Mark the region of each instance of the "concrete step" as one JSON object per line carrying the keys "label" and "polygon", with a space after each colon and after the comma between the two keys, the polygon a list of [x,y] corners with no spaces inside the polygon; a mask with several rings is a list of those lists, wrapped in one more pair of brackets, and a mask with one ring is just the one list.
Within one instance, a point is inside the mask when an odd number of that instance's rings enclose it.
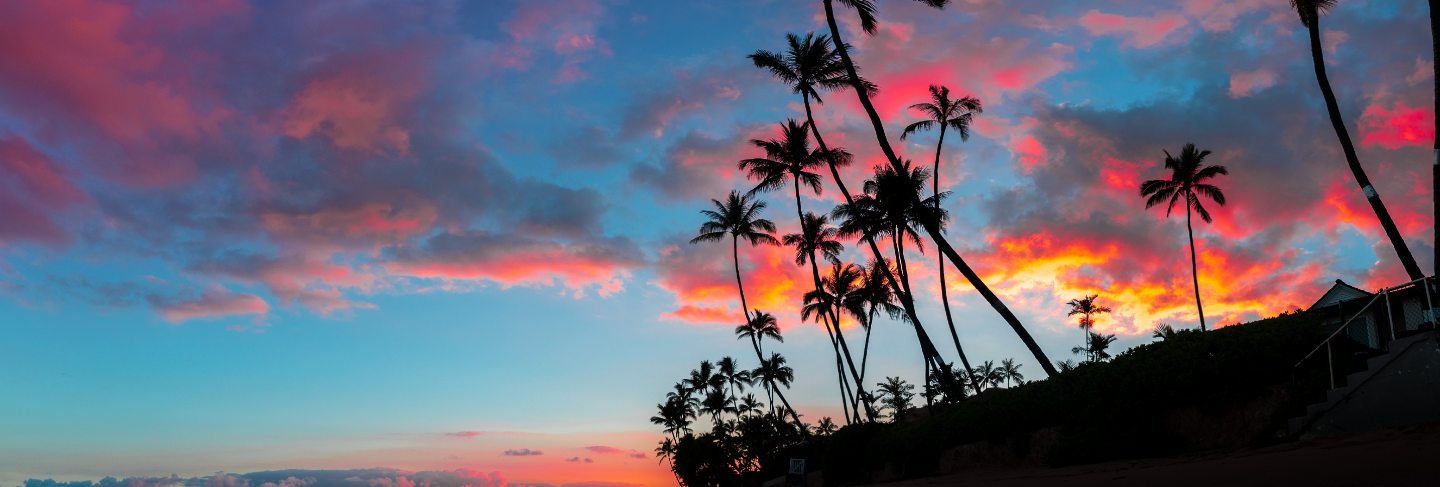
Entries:
{"label": "concrete step", "polygon": [[1291,435],[1298,434],[1320,415],[1331,410],[1354,391],[1363,386],[1371,378],[1402,353],[1413,345],[1425,340],[1436,340],[1439,335],[1433,331],[1406,337],[1398,338],[1389,344],[1387,352],[1368,358],[1365,363],[1365,369],[1350,374],[1345,377],[1345,386],[1327,391],[1325,399],[1307,406],[1304,415],[1290,418],[1287,422],[1288,429]]}

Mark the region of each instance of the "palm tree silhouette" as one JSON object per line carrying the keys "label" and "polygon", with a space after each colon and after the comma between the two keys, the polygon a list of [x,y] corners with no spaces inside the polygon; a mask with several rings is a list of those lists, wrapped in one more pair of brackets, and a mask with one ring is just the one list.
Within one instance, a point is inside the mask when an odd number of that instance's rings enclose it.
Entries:
{"label": "palm tree silhouette", "polygon": [[877,267],[885,264],[888,268],[888,263],[872,260],[862,270],[864,277],[862,285],[857,294],[857,299],[863,303],[865,308],[865,316],[857,316],[866,330],[859,380],[863,383],[868,364],[868,351],[870,340],[875,324],[876,311],[882,311],[893,319],[900,319],[905,316],[902,308],[896,304],[896,296],[887,280],[887,276],[893,274],[893,270],[882,270]]}
{"label": "palm tree silhouette", "polygon": [[[772,314],[756,310],[753,317],[747,324],[736,327],[735,332],[737,339],[748,338],[751,342],[758,360],[763,362],[764,358],[762,342],[767,337],[783,343],[783,337],[778,326],[778,322]],[[771,409],[774,410],[774,395],[781,394],[770,382],[762,382],[765,386]],[[764,379],[752,371],[751,375],[752,379]]]}
{"label": "palm tree silhouette", "polygon": [[[1049,376],[1057,372],[1044,352],[1015,315],[983,281],[979,276],[958,254],[948,242],[935,224],[925,224],[926,231],[939,249],[1007,323],[1035,357]],[[892,168],[898,171],[902,170],[902,162],[888,142],[883,123],[869,98],[874,86],[861,79],[840,33],[833,6],[834,0],[821,0],[833,43],[857,97],[870,120],[880,147]],[[862,29],[872,35],[878,27],[874,0],[837,0],[843,5],[854,9],[860,18]],[[916,0],[933,8],[943,8],[949,0]],[[907,305],[907,310],[914,320],[913,306]]]}
{"label": "palm tree silhouette", "polygon": [[736,279],[745,319],[750,320],[749,308],[745,298],[738,261],[738,240],[744,238],[752,245],[766,244],[775,245],[779,243],[772,235],[775,231],[775,226],[770,220],[758,217],[760,213],[766,206],[765,202],[754,200],[735,191],[731,191],[726,201],[711,200],[716,209],[700,211],[709,219],[699,227],[698,235],[690,240],[691,244],[718,241],[728,235],[732,238],[732,254]]}
{"label": "palm tree silhouette", "polygon": [[1091,346],[1090,338],[1096,335],[1090,331],[1094,325],[1094,315],[1110,313],[1111,308],[1097,304],[1098,295],[1088,295],[1082,298],[1070,300],[1067,304],[1070,308],[1066,316],[1081,315],[1079,325],[1086,339],[1086,343],[1085,347],[1077,347],[1071,350],[1089,350]]}
{"label": "palm tree silhouette", "polygon": [[897,377],[887,377],[885,382],[877,383],[882,409],[887,409],[891,411],[892,422],[897,422],[904,417],[910,409],[910,401],[913,397],[914,386]]}
{"label": "palm tree silhouette", "polygon": [[[752,375],[759,378],[774,391],[775,395],[780,398],[783,407],[797,426],[803,424],[798,415],[780,390],[780,386],[789,388],[794,379],[793,369],[787,366],[785,358],[777,353],[772,353],[769,359],[761,359],[759,367],[752,371]],[[806,430],[801,428],[801,436],[807,436]]]}
{"label": "palm tree silhouette", "polygon": [[[877,166],[871,179],[865,181],[863,187],[864,193],[849,203],[839,205],[832,212],[833,216],[841,220],[840,235],[847,237],[858,237],[872,242],[877,238],[889,237],[900,285],[897,293],[903,302],[913,294],[908,277],[908,267],[904,251],[905,241],[909,240],[919,248],[923,248],[923,242],[914,228],[922,220],[945,220],[945,211],[931,202],[944,197],[946,193],[921,201],[910,198],[924,186],[928,174],[923,168],[912,168],[907,161],[900,173],[887,166]],[[925,360],[927,378],[930,370],[949,371],[921,324],[915,321],[915,328]],[[926,393],[927,400],[935,396]],[[927,391],[931,385],[926,381]]]}
{"label": "palm tree silhouette", "polygon": [[[982,113],[983,109],[980,100],[972,96],[967,96],[952,100],[949,95],[949,87],[932,85],[928,87],[932,97],[930,101],[912,105],[910,109],[922,112],[929,118],[915,122],[904,128],[900,139],[905,140],[910,134],[931,129],[938,125],[939,133],[932,170],[932,179],[934,202],[939,205],[939,169],[940,157],[947,129],[953,128],[963,141],[968,140],[972,120],[975,114]],[[939,274],[940,292],[948,326],[960,360],[967,371],[972,370],[959,340],[948,299],[948,288],[945,273],[945,255],[937,253]]]}
{"label": "palm tree silhouette", "polygon": [[[1434,127],[1440,127],[1440,0],[1429,0],[1428,5],[1430,24],[1432,35],[1432,69],[1433,105]],[[1436,132],[1433,143],[1434,157],[1432,164],[1432,213],[1433,231],[1432,242],[1440,242],[1440,132]],[[1440,274],[1440,243],[1433,246],[1433,270],[1436,274]]]}
{"label": "palm tree silhouette", "polygon": [[1116,336],[1112,334],[1110,335],[1088,332],[1087,343],[1086,347],[1072,347],[1072,353],[1077,354],[1083,353],[1087,355],[1087,362],[1098,362],[1106,360],[1111,357],[1107,350],[1111,344],[1116,341]]}
{"label": "palm tree silhouette", "polygon": [[[831,266],[829,274],[821,279],[819,287],[804,296],[804,306],[802,310],[802,319],[808,319],[812,316],[821,317],[828,316],[828,320],[834,327],[834,340],[838,342],[844,351],[844,358],[849,365],[852,377],[856,382],[857,393],[864,393],[860,377],[845,343],[841,327],[843,314],[863,314],[864,301],[860,293],[863,275],[861,268],[851,264],[841,264],[835,261]],[[874,419],[874,411],[866,409],[867,418]],[[849,403],[858,403],[852,396]],[[842,372],[842,388],[844,380]],[[837,354],[837,362],[840,358]],[[843,368],[842,364],[836,364]]]}
{"label": "palm tree silhouette", "polygon": [[1337,0],[1291,0],[1291,5],[1297,12],[1303,24],[1308,31],[1313,64],[1316,78],[1324,99],[1329,117],[1350,169],[1357,184],[1365,195],[1404,268],[1412,280],[1418,280],[1424,276],[1377,191],[1372,185],[1359,161],[1328,78],[1323,57],[1323,50],[1320,33],[1320,16],[1337,5]]}
{"label": "palm tree silhouette", "polygon": [[[827,37],[808,34],[804,39],[790,33],[787,37],[788,50],[783,54],[760,50],[749,56],[756,66],[766,70],[800,94],[806,111],[806,123],[814,136],[821,152],[829,154],[838,154],[844,151],[831,152],[816,125],[810,101],[813,97],[817,104],[822,102],[818,91],[841,88],[847,85],[858,86],[862,89],[873,90],[875,86],[851,73],[847,73]],[[826,160],[832,178],[848,204],[853,204],[854,200],[838,171],[838,167],[850,163],[849,157],[831,157]],[[887,275],[887,282],[899,299],[911,323],[921,326],[911,295],[902,291],[894,276]],[[926,350],[927,363],[933,357],[938,357],[938,352],[925,336],[921,343],[922,351]],[[865,239],[874,259],[884,261],[883,254],[873,240]],[[887,273],[891,270],[885,265],[881,270]]]}
{"label": "palm tree silhouette", "polygon": [[711,415],[714,428],[718,432],[722,427],[724,414],[734,412],[734,407],[730,405],[731,399],[726,393],[724,387],[712,387],[706,391],[705,399],[701,401],[701,412]]}
{"label": "palm tree silhouette", "polygon": [[1178,335],[1178,331],[1171,325],[1163,322],[1157,324],[1152,333],[1152,338],[1159,340],[1168,340]]}
{"label": "palm tree silhouette", "polygon": [[1228,175],[1228,170],[1222,165],[1204,165],[1204,159],[1212,153],[1208,150],[1197,150],[1194,144],[1187,143],[1182,149],[1178,158],[1165,151],[1164,167],[1171,170],[1169,179],[1148,180],[1141,184],[1139,189],[1142,197],[1146,197],[1146,209],[1162,204],[1167,204],[1167,218],[1178,201],[1184,201],[1186,208],[1186,220],[1192,264],[1192,277],[1201,331],[1206,329],[1198,282],[1198,273],[1191,218],[1192,211],[1199,214],[1205,223],[1213,222],[1211,216],[1202,203],[1202,196],[1224,207],[1226,200],[1221,188],[1206,182],[1219,175]]}
{"label": "palm tree silhouette", "polygon": [[722,378],[729,389],[729,396],[732,401],[738,401],[739,397],[736,393],[737,388],[742,392],[752,381],[748,370],[740,368],[735,360],[731,357],[727,356],[718,361],[716,365],[718,369],[717,374]]}
{"label": "palm tree silhouette", "polygon": [[831,418],[827,416],[822,418],[817,425],[816,429],[816,433],[823,436],[827,436],[833,434],[838,428]]}
{"label": "palm tree silhouette", "polygon": [[1023,366],[1016,363],[1013,358],[1002,359],[999,371],[1007,386],[1016,385],[1023,383],[1024,378],[1023,374],[1018,370]]}

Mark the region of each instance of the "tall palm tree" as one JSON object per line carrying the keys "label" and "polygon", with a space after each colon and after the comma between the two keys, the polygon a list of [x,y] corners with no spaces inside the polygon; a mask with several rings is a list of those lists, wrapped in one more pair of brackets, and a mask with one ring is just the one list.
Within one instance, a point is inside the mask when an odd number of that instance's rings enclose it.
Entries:
{"label": "tall palm tree", "polygon": [[1018,370],[1023,366],[1016,363],[1013,358],[1006,358],[1001,361],[1000,370],[1001,375],[1008,386],[1022,383],[1024,379],[1023,374]]}
{"label": "tall palm tree", "polygon": [[701,402],[701,412],[711,415],[713,424],[716,431],[719,431],[724,421],[723,416],[728,413],[732,413],[736,410],[731,404],[731,400],[723,387],[713,387],[705,391],[705,398]]}
{"label": "tall palm tree", "polygon": [[857,299],[865,305],[865,315],[856,317],[866,329],[860,374],[860,379],[863,383],[868,364],[868,351],[871,335],[873,331],[877,312],[882,311],[893,319],[900,319],[904,316],[904,310],[896,303],[897,299],[889,284],[886,276],[894,272],[887,269],[883,271],[878,266],[884,265],[888,267],[888,263],[872,260],[862,270],[864,277],[863,283],[860,290],[857,294]]}
{"label": "tall palm tree", "polygon": [[1066,303],[1070,308],[1066,316],[1081,315],[1079,326],[1082,330],[1086,339],[1086,346],[1078,349],[1089,350],[1091,344],[1089,340],[1095,334],[1091,332],[1095,322],[1093,315],[1111,313],[1111,308],[1097,304],[1098,295],[1088,295],[1082,298],[1073,299]]}
{"label": "tall palm tree", "polygon": [[[1440,0],[1429,0],[1428,5],[1430,24],[1432,35],[1432,85],[1434,94],[1433,105],[1434,127],[1440,127]],[[1434,152],[1432,164],[1432,209],[1433,233],[1432,237],[1433,247],[1433,272],[1440,276],[1440,130],[1434,136],[1433,148]],[[1433,287],[1427,286],[1428,292],[1433,292]]]}
{"label": "tall palm tree", "polygon": [[[940,158],[947,129],[954,129],[963,141],[968,140],[973,116],[983,112],[981,101],[971,95],[952,100],[949,95],[949,87],[932,85],[928,88],[931,95],[931,101],[914,104],[910,108],[925,114],[928,118],[913,123],[905,127],[901,135],[902,141],[911,134],[939,126],[939,134],[932,169],[933,200],[937,206],[939,203]],[[970,365],[959,340],[948,299],[948,288],[945,273],[945,256],[937,252],[940,292],[948,326],[959,357],[966,370],[970,370]]]}
{"label": "tall palm tree", "polygon": [[[920,221],[943,221],[946,217],[945,211],[931,202],[949,194],[944,193],[923,201],[910,198],[919,192],[928,177],[926,169],[911,167],[908,161],[899,172],[888,166],[876,166],[873,177],[866,180],[863,186],[864,193],[849,203],[838,205],[831,214],[841,220],[840,235],[848,237],[858,237],[872,242],[877,238],[889,237],[898,278],[902,302],[913,293],[908,277],[908,267],[904,251],[906,239],[920,248],[924,245],[915,229]],[[927,378],[930,370],[949,371],[949,365],[944,363],[921,323],[915,322],[915,328],[925,360]],[[927,390],[931,385],[926,381]],[[934,395],[926,394],[927,399]]]}
{"label": "tall palm tree", "polygon": [[731,357],[727,356],[717,362],[717,374],[722,378],[729,389],[729,396],[732,401],[738,401],[739,397],[736,393],[737,388],[742,392],[752,381],[748,370],[740,368],[735,360]]}
{"label": "tall palm tree", "polygon": [[[781,386],[789,388],[794,379],[793,369],[787,366],[785,358],[777,353],[772,353],[769,359],[761,359],[759,367],[752,371],[752,375],[759,378],[775,392],[776,397],[780,398],[784,408],[797,426],[803,424],[799,416],[790,405],[780,390]],[[806,430],[801,428],[801,435],[807,435]]]}
{"label": "tall palm tree", "polygon": [[1320,19],[1323,14],[1336,6],[1338,0],[1291,0],[1291,5],[1297,12],[1303,24],[1308,31],[1313,64],[1316,78],[1324,99],[1329,117],[1350,169],[1356,181],[1379,220],[1382,227],[1394,248],[1402,265],[1412,280],[1418,280],[1424,276],[1377,191],[1372,185],[1359,161],[1328,78],[1323,57],[1323,49],[1320,32]]}
{"label": "tall palm tree", "polygon": [[700,211],[709,219],[699,227],[698,235],[690,240],[691,244],[718,241],[729,235],[732,240],[732,254],[736,279],[745,319],[750,320],[749,308],[745,298],[738,261],[738,240],[745,239],[752,245],[768,244],[776,246],[779,242],[774,238],[775,226],[770,220],[758,217],[766,206],[764,202],[752,199],[735,191],[731,191],[726,201],[711,200],[716,209]]}
{"label": "tall palm tree", "polygon": [[[822,102],[819,91],[836,89],[851,85],[873,91],[874,85],[857,77],[852,80],[837,55],[827,37],[808,34],[804,39],[792,34],[787,36],[788,49],[784,54],[761,50],[749,56],[756,66],[769,72],[801,96],[806,112],[807,123],[822,153],[838,153],[843,151],[832,152],[825,142],[816,124],[810,101]],[[910,322],[919,326],[920,322],[910,295],[901,291],[898,280],[888,275],[886,281],[900,301]],[[832,178],[848,204],[853,204],[854,200],[839,173],[838,168],[850,162],[849,158],[832,157],[826,160]],[[938,355],[928,337],[922,337],[921,348],[932,352],[926,352],[927,362]],[[883,261],[883,255],[876,243],[865,239],[874,259]],[[891,269],[887,266],[880,269],[888,273]]]}
{"label": "tall palm tree", "polygon": [[1170,178],[1145,181],[1139,187],[1141,196],[1146,198],[1146,209],[1165,203],[1167,207],[1167,218],[1171,213],[1176,203],[1183,200],[1186,207],[1186,221],[1192,264],[1192,277],[1201,331],[1206,329],[1198,282],[1197,260],[1193,237],[1192,212],[1199,214],[1204,222],[1211,223],[1213,218],[1203,204],[1202,197],[1207,198],[1222,206],[1227,202],[1223,192],[1218,186],[1205,182],[1219,175],[1228,175],[1228,170],[1222,165],[1204,165],[1204,159],[1212,153],[1208,150],[1197,150],[1194,144],[1186,143],[1178,158],[1165,151],[1164,167],[1171,170]]}
{"label": "tall palm tree", "polygon": [[[833,325],[836,339],[842,348],[858,393],[864,392],[859,373],[852,360],[841,329],[841,322],[843,314],[855,315],[864,313],[863,309],[864,305],[860,295],[861,283],[863,276],[862,269],[852,264],[841,264],[834,261],[827,276],[821,278],[820,285],[817,289],[805,295],[802,311],[802,319],[807,319],[812,316],[827,316]],[[874,411],[866,410],[867,417],[874,420]]]}
{"label": "tall palm tree", "polygon": [[[873,34],[878,27],[874,0],[821,0],[834,46],[857,97],[870,120],[880,147],[892,168],[898,171],[902,170],[902,162],[888,142],[884,126],[870,99],[874,86],[861,78],[840,33],[833,6],[835,1],[855,10],[860,19],[862,28],[866,33]],[[925,229],[942,254],[946,255],[977,291],[1008,324],[1035,357],[1049,376],[1058,373],[1044,352],[1015,315],[983,281],[979,276],[958,254],[941,233],[936,224],[926,224]],[[943,8],[949,0],[916,0],[933,8]],[[908,312],[913,306],[907,306]]]}

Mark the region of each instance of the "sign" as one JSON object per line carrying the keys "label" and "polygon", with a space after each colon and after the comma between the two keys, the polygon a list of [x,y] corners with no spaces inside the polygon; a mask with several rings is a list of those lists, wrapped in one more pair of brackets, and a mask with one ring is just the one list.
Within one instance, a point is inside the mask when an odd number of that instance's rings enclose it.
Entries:
{"label": "sign", "polygon": [[805,467],[806,459],[795,459],[793,458],[789,460],[789,474],[794,475],[805,475]]}

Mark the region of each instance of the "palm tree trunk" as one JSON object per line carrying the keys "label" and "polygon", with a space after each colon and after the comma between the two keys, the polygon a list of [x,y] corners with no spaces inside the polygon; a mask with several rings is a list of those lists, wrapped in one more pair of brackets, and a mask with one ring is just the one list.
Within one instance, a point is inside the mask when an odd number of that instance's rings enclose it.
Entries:
{"label": "palm tree trunk", "polygon": [[866,329],[866,333],[863,348],[861,369],[860,370],[860,381],[862,384],[868,365],[868,349],[871,334],[875,325],[874,321],[876,309],[872,306],[869,311],[869,315]]}
{"label": "palm tree trunk", "polygon": [[[967,375],[971,377],[973,389],[974,373],[958,337],[958,333],[954,323],[948,296],[947,283],[945,275],[945,256],[937,252],[937,264],[939,271],[940,292],[947,322],[951,336],[960,359]],[[940,176],[939,169],[940,158],[946,131],[946,124],[943,116],[940,121],[940,132],[934,159],[932,180],[935,205],[938,216],[940,208],[940,200],[938,196],[938,189]]]}
{"label": "palm tree trunk", "polygon": [[[900,227],[896,226],[891,234],[892,245],[894,249],[898,272],[904,292],[908,294],[912,293],[908,278],[908,266],[905,258],[903,241]],[[927,361],[924,377],[925,395],[927,406],[932,406],[934,394],[930,379],[932,371],[948,370],[948,363],[943,370]],[[915,323],[916,328],[920,329],[921,324]]]}
{"label": "palm tree trunk", "polygon": [[1192,211],[1188,200],[1187,203],[1187,216],[1186,220],[1187,226],[1187,233],[1189,240],[1192,263],[1192,277],[1201,331],[1206,331],[1206,325],[1203,312],[1203,307],[1201,303],[1200,292],[1198,285],[1198,279],[1197,260],[1192,228],[1191,221],[1191,215]]}
{"label": "palm tree trunk", "polygon": [[[795,409],[791,408],[786,398],[777,386],[767,379],[761,379],[767,386],[767,394],[773,393],[774,396],[778,396],[784,406],[789,412],[795,422],[796,426],[804,437],[808,438],[808,435],[803,428],[798,428],[801,423]],[[764,361],[759,344],[759,340],[752,336],[752,345],[757,355],[757,359],[761,361],[762,367]],[[771,399],[771,413],[773,414],[774,410],[773,401],[773,396]]]}
{"label": "palm tree trunk", "polygon": [[732,254],[734,265],[735,275],[737,283],[737,287],[742,304],[742,311],[747,324],[751,320],[743,288],[743,284],[738,264],[738,236],[732,235]]}
{"label": "palm tree trunk", "polygon": [[1324,99],[1332,126],[1340,142],[1350,170],[1380,222],[1383,229],[1395,249],[1403,267],[1413,281],[1424,277],[1415,260],[1378,193],[1372,185],[1359,161],[1341,114],[1324,66],[1323,54],[1319,30],[1320,15],[1315,15],[1308,28],[1315,74]]}
{"label": "palm tree trunk", "polygon": [[[924,227],[942,254],[946,255],[977,291],[1012,328],[1017,335],[1037,360],[1048,376],[1054,376],[1057,372],[1044,352],[1015,315],[983,281],[980,277],[958,254],[939,231],[936,222],[926,222]],[[832,39],[845,67],[857,96],[870,119],[880,146],[895,171],[903,171],[903,166],[888,142],[881,119],[873,106],[840,34],[833,10],[833,0],[822,0]]]}
{"label": "palm tree trunk", "polygon": [[[927,364],[931,362],[943,363],[938,350],[920,325],[920,321],[911,296],[900,288],[897,280],[887,265],[882,253],[872,238],[867,236],[862,238],[868,245],[873,256],[883,269],[888,284],[900,300],[907,316],[911,322],[916,325],[917,339],[920,343],[921,349]],[[822,151],[828,154],[829,150],[815,123],[807,92],[802,97],[806,110],[807,118],[818,145]],[[832,177],[848,204],[854,204],[854,199],[844,184],[833,161],[827,161]]]}
{"label": "palm tree trunk", "polygon": [[[1433,145],[1434,153],[1432,161],[1432,218],[1433,228],[1432,243],[1433,251],[1432,272],[1440,275],[1440,131],[1437,131]],[[1440,62],[1440,28],[1440,0],[1429,0],[1428,5],[1429,9],[1430,25],[1432,33],[1432,83],[1434,91],[1433,113],[1435,121],[1434,127],[1440,127]],[[1427,292],[1431,288],[1427,283]]]}

